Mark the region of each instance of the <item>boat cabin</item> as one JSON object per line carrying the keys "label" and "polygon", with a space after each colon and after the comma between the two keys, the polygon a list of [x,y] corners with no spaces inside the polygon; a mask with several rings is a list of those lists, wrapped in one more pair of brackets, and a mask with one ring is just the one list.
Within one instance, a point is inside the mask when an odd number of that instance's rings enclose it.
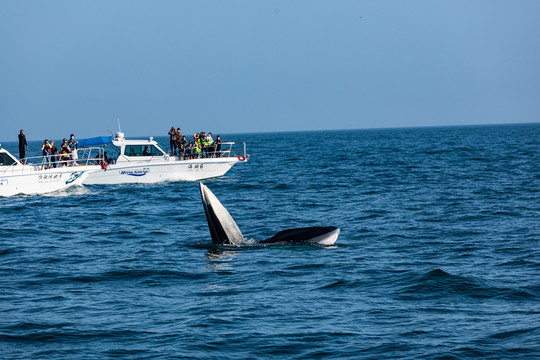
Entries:
{"label": "boat cabin", "polygon": [[115,138],[111,142],[113,146],[115,146],[119,154],[116,160],[117,163],[123,162],[140,161],[162,160],[169,157],[165,152],[151,136],[148,140],[126,140],[123,133],[117,133]]}

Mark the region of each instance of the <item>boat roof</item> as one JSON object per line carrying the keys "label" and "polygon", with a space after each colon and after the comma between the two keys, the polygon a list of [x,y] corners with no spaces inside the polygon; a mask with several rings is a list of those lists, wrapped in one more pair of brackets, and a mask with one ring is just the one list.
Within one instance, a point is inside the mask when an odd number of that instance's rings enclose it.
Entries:
{"label": "boat roof", "polygon": [[101,136],[97,137],[89,138],[77,140],[78,142],[78,146],[81,147],[86,147],[97,146],[106,145],[110,144],[112,140],[112,136]]}
{"label": "boat roof", "polygon": [[117,133],[115,137],[109,136],[100,136],[96,137],[77,140],[79,147],[83,147],[102,146],[112,144],[116,146],[127,145],[155,145],[158,143],[153,140],[153,136],[147,139],[138,139],[130,140],[126,140],[123,133]]}
{"label": "boat roof", "polygon": [[158,143],[152,139],[139,139],[135,140],[117,139],[113,139],[111,143],[117,146],[124,145],[148,145],[152,144],[154,145]]}

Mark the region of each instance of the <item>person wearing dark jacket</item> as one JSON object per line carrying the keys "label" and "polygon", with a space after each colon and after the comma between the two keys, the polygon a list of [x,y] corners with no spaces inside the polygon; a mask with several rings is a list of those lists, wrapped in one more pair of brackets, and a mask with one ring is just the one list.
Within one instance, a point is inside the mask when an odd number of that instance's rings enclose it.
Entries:
{"label": "person wearing dark jacket", "polygon": [[22,163],[25,156],[25,150],[29,149],[28,148],[28,146],[25,135],[23,130],[21,128],[20,133],[18,136],[19,142],[19,157]]}
{"label": "person wearing dark jacket", "polygon": [[176,154],[177,144],[177,131],[174,126],[169,130],[168,134],[170,137],[170,153],[171,155],[175,155]]}
{"label": "person wearing dark jacket", "polygon": [[47,139],[45,139],[43,144],[41,148],[43,157],[41,170],[42,169],[49,169],[51,166],[51,146]]}
{"label": "person wearing dark jacket", "polygon": [[69,146],[66,138],[64,138],[60,150],[61,157],[60,155],[60,160],[59,167],[61,162],[61,166],[67,166],[68,164],[69,153],[71,152],[71,148]]}
{"label": "person wearing dark jacket", "polygon": [[182,137],[179,141],[179,151],[180,159],[186,159],[185,155],[186,153],[186,149],[187,143],[186,136],[182,136]]}
{"label": "person wearing dark jacket", "polygon": [[215,149],[216,157],[221,157],[221,149],[222,141],[219,134],[213,144]]}
{"label": "person wearing dark jacket", "polygon": [[58,158],[58,150],[54,143],[54,141],[51,141],[50,144],[51,152],[50,150],[51,155],[51,159],[52,167],[55,168],[56,168],[56,161]]}

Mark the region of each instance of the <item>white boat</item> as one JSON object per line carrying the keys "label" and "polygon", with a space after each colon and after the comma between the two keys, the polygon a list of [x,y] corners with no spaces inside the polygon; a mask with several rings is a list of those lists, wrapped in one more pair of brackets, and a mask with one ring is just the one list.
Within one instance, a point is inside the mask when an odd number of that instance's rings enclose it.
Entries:
{"label": "white boat", "polygon": [[[79,157],[76,164],[71,160],[59,160],[55,162],[56,167],[45,165],[43,156],[33,157],[29,157],[21,161],[16,158],[7,150],[0,147],[0,196],[11,196],[19,194],[42,194],[61,190],[78,185],[82,185],[83,182],[90,173],[101,169],[99,158],[99,153],[103,154],[102,149],[89,148],[79,152]],[[98,159],[94,158],[97,153]]]}
{"label": "white boat", "polygon": [[152,183],[172,181],[195,181],[222,176],[237,163],[246,161],[250,158],[246,153],[246,143],[224,142],[219,151],[207,154],[201,153],[197,156],[177,155],[168,155],[151,136],[148,140],[127,140],[122,132],[118,132],[115,137],[103,137],[79,140],[79,147],[83,146],[105,144],[110,154],[111,147],[115,153],[114,157],[109,155],[110,160],[106,169],[98,170],[88,174],[83,181],[84,185],[138,183]]}

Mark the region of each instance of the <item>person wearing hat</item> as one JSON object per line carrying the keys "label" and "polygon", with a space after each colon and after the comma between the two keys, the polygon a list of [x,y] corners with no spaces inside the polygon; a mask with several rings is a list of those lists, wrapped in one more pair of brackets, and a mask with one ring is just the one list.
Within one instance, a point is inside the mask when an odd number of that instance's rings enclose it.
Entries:
{"label": "person wearing hat", "polygon": [[77,150],[78,148],[78,143],[75,139],[75,135],[71,133],[70,138],[68,144],[71,150],[71,154],[72,166],[77,165],[79,164],[77,162],[78,158]]}

